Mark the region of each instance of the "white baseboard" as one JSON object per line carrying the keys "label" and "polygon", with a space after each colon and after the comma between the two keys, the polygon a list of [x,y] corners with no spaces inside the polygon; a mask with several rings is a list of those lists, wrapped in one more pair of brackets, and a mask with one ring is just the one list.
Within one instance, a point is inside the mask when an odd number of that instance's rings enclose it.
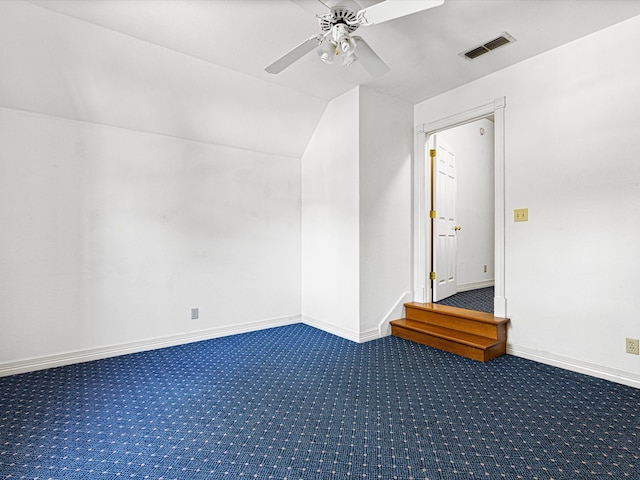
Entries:
{"label": "white baseboard", "polygon": [[363,331],[358,332],[351,330],[342,328],[333,324],[303,315],[302,322],[308,325],[357,343],[363,343],[369,341],[378,339],[391,334],[389,321],[403,317],[404,312],[404,304],[413,300],[413,292],[404,292],[401,296],[383,318],[378,327]]}
{"label": "white baseboard", "polygon": [[477,282],[472,282],[464,284],[457,284],[456,290],[458,293],[468,291],[484,288],[491,287],[495,285],[494,279],[488,279],[490,280],[485,280]]}
{"label": "white baseboard", "polygon": [[359,337],[359,343],[362,343],[378,339],[380,338],[379,330],[378,328],[374,328],[366,331],[360,332]]}
{"label": "white baseboard", "polygon": [[[95,360],[167,347],[247,332],[288,325],[302,322],[308,325],[357,343],[361,343],[388,335],[385,331],[389,321],[402,316],[401,310],[406,302],[411,300],[412,292],[406,292],[398,301],[385,317],[378,328],[359,333],[299,314],[268,319],[223,327],[219,327],[163,337],[159,337],[132,342],[33,358],[0,364],[0,377]],[[508,354],[614,382],[640,389],[640,375],[633,372],[623,371],[596,364],[536,350],[513,344],[507,344]]]}
{"label": "white baseboard", "polygon": [[292,324],[301,322],[301,316],[297,314],[222,327],[218,327],[162,337],[158,337],[115,345],[86,349],[10,362],[0,364],[0,377],[95,360],[167,347],[231,335]]}
{"label": "white baseboard", "polygon": [[360,336],[359,332],[344,328],[306,315],[302,315],[301,318],[302,323],[345,339],[358,343],[360,343]]}
{"label": "white baseboard", "polygon": [[532,360],[541,363],[553,366],[607,380],[617,383],[640,389],[640,376],[638,373],[623,371],[592,363],[557,355],[547,352],[543,352],[521,346],[511,344],[507,344],[507,354]]}
{"label": "white baseboard", "polygon": [[378,327],[378,338],[380,338],[391,335],[391,328],[389,322],[393,320],[402,318],[404,315],[404,304],[413,301],[413,292],[404,292],[380,323]]}

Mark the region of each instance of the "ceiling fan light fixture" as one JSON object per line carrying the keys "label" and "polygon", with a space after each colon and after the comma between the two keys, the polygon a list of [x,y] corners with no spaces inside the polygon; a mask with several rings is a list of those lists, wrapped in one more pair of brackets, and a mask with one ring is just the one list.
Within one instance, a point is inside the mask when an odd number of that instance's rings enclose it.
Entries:
{"label": "ceiling fan light fixture", "polygon": [[349,35],[345,34],[340,37],[339,37],[337,42],[341,49],[343,53],[347,54],[349,51],[353,51],[355,49],[356,45],[355,41],[349,36]]}
{"label": "ceiling fan light fixture", "polygon": [[352,65],[358,58],[355,52],[356,48],[356,42],[351,36],[345,35],[340,42],[340,46],[344,57],[343,60],[343,65],[348,66]]}
{"label": "ceiling fan light fixture", "polygon": [[346,66],[351,66],[354,62],[358,60],[358,57],[353,49],[352,49],[344,56],[343,65]]}
{"label": "ceiling fan light fixture", "polygon": [[336,45],[335,45],[329,40],[325,40],[320,46],[317,51],[318,55],[323,62],[329,64],[333,64],[333,58],[337,53]]}
{"label": "ceiling fan light fixture", "polygon": [[348,33],[347,26],[343,24],[337,24],[331,32],[331,38],[325,38],[317,49],[317,54],[324,63],[332,64],[336,61],[335,57],[340,57],[342,61],[342,66],[351,66],[358,58],[355,52],[356,46],[356,42]]}
{"label": "ceiling fan light fixture", "polygon": [[320,58],[324,63],[331,64],[333,63],[332,57],[328,54],[325,52],[323,52],[320,56]]}

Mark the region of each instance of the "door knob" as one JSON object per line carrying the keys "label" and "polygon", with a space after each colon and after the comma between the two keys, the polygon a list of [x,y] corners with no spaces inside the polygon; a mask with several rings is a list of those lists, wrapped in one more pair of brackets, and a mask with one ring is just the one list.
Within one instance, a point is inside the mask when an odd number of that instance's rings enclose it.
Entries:
{"label": "door knob", "polygon": [[456,231],[460,231],[462,227],[457,225],[454,227],[455,232]]}

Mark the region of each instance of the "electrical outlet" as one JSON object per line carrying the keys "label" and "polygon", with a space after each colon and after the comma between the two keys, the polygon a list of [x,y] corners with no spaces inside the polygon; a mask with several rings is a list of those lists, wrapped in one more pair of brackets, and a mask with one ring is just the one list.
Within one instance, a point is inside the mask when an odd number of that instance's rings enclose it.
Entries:
{"label": "electrical outlet", "polygon": [[199,319],[199,308],[191,308],[191,319],[194,320]]}
{"label": "electrical outlet", "polygon": [[639,339],[626,338],[626,353],[637,355],[640,355],[639,340]]}
{"label": "electrical outlet", "polygon": [[527,222],[528,220],[528,208],[520,208],[514,210],[514,221],[517,222]]}

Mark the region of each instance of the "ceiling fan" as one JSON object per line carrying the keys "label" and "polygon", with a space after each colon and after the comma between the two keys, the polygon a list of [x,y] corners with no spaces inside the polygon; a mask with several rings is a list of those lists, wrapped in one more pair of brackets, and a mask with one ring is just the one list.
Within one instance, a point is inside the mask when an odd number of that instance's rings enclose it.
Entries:
{"label": "ceiling fan", "polygon": [[[346,66],[351,65],[357,60],[370,75],[374,77],[380,76],[389,71],[389,67],[383,61],[360,36],[355,36],[351,34],[361,26],[370,26],[429,9],[443,4],[445,0],[386,0],[363,9],[353,0],[315,0],[328,11],[324,14],[316,15],[322,32],[310,37],[270,65],[265,68],[266,72],[276,74],[288,67],[316,48],[318,55],[323,62],[331,64],[340,61]],[[310,0],[291,0],[307,10]]]}

